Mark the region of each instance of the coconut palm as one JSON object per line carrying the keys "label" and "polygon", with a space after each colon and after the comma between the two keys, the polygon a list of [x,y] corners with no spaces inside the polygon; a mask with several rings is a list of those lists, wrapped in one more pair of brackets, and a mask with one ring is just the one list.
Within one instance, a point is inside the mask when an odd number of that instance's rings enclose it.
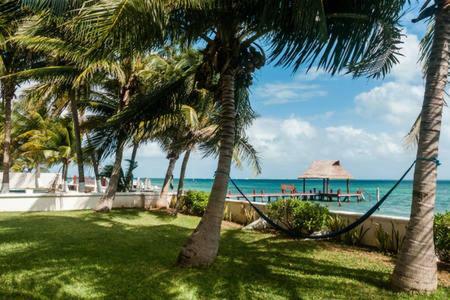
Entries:
{"label": "coconut palm", "polygon": [[25,11],[19,9],[17,1],[9,0],[0,1],[0,92],[0,96],[2,100],[4,114],[3,139],[3,173],[1,193],[9,193],[9,175],[11,164],[11,154],[12,102],[16,91],[21,81],[14,77],[3,78],[8,75],[27,68],[34,64],[38,63],[39,59],[27,51],[13,43],[10,42],[10,38],[14,35],[20,22],[27,14]]}
{"label": "coconut palm", "polygon": [[[404,1],[366,1],[346,1],[340,4],[333,1],[242,1],[225,0],[221,1],[172,1],[162,2],[164,7],[151,6],[157,16],[161,16],[158,12],[164,11],[168,19],[166,29],[167,37],[177,41],[181,40],[200,45],[206,45],[202,52],[204,56],[199,86],[215,91],[221,110],[221,135],[217,169],[207,208],[202,220],[183,248],[179,257],[179,265],[211,265],[217,254],[220,236],[220,229],[227,189],[236,131],[235,82],[251,82],[253,72],[264,64],[264,50],[254,43],[261,39],[272,50],[270,58],[279,58],[278,63],[282,65],[294,65],[294,70],[306,63],[308,67],[318,66],[334,74],[351,66],[355,75],[369,74],[373,76],[384,75],[396,61],[401,35],[398,22]],[[85,33],[101,45],[105,43],[129,50],[131,45],[138,48],[151,44],[147,31],[141,34],[145,15],[134,8],[148,9],[147,0],[123,1],[103,2],[87,7],[79,14],[80,34]],[[129,32],[129,37],[124,36]]]}
{"label": "coconut palm", "polygon": [[[66,118],[48,116],[45,111],[25,111],[22,108],[16,117],[17,125],[22,127],[16,131],[21,133],[17,135],[17,149],[16,158],[14,162],[14,167],[19,167],[23,169],[26,165],[28,170],[35,169],[36,188],[38,188],[38,180],[40,172],[40,166],[44,164],[49,167],[56,165],[62,165],[63,189],[67,189],[65,178],[67,177],[67,172],[69,164],[73,161],[75,155],[74,136],[74,131],[70,119]],[[18,105],[22,106],[23,102]]]}
{"label": "coconut palm", "polygon": [[43,144],[42,149],[43,153],[49,167],[61,164],[62,166],[62,189],[65,193],[67,190],[67,174],[70,163],[77,159],[76,150],[75,133],[71,119],[66,117],[67,118],[52,118],[50,131],[45,132],[47,139]]}
{"label": "coconut palm", "polygon": [[426,56],[426,78],[425,93],[422,107],[417,144],[417,160],[415,168],[413,186],[412,205],[410,218],[402,248],[397,258],[396,265],[392,278],[393,288],[404,290],[432,291],[437,288],[437,268],[433,237],[433,227],[437,172],[437,161],[442,114],[444,103],[445,90],[448,80],[450,53],[450,0],[438,0],[428,6],[432,2],[427,0],[421,11],[421,17],[434,17],[433,33],[432,38],[428,37],[425,41],[425,54],[429,50]]}

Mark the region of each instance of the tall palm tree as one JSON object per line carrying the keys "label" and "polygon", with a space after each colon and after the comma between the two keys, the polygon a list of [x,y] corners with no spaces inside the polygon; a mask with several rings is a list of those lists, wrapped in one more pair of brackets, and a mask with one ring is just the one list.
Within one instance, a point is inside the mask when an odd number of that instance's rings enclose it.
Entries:
{"label": "tall palm tree", "polygon": [[[138,54],[130,58],[125,58],[121,60],[119,65],[123,71],[124,77],[115,79],[117,83],[118,99],[117,108],[114,114],[119,114],[129,106],[132,102],[133,98],[137,97],[145,92],[149,88],[146,84],[155,78],[155,72],[153,68],[153,62],[157,56],[155,55],[143,56]],[[128,134],[129,126],[125,123],[121,123],[118,128],[114,164],[110,180],[104,196],[100,200],[96,209],[98,211],[108,211],[112,208],[112,203],[114,199],[120,174],[123,152],[126,144],[129,139]]]}
{"label": "tall palm tree", "polygon": [[67,177],[67,173],[70,162],[74,160],[75,152],[74,139],[74,131],[70,119],[58,117],[48,116],[44,110],[33,111],[23,110],[23,100],[18,105],[21,110],[16,113],[20,115],[16,117],[17,123],[15,126],[21,126],[16,130],[16,134],[20,132],[17,136],[16,157],[14,165],[22,168],[28,165],[28,170],[35,169],[36,188],[38,188],[38,181],[41,164],[44,164],[49,167],[62,164],[63,191],[67,189],[65,178]]}
{"label": "tall palm tree", "polygon": [[77,159],[76,151],[75,132],[73,126],[73,122],[68,118],[53,118],[51,121],[51,126],[50,130],[46,132],[47,140],[43,143],[42,148],[43,153],[49,167],[61,164],[62,166],[62,189],[65,193],[67,190],[67,175],[69,166],[71,162]]}
{"label": "tall palm tree", "polygon": [[[207,208],[202,220],[183,248],[179,257],[179,264],[187,266],[211,264],[216,257],[219,245],[221,223],[227,189],[236,131],[235,82],[251,82],[253,71],[264,64],[264,50],[254,43],[263,39],[272,51],[271,59],[280,58],[278,63],[282,65],[294,65],[294,70],[306,63],[308,67],[319,66],[333,74],[352,66],[353,73],[360,76],[370,71],[373,76],[384,75],[397,60],[401,34],[398,22],[404,1],[374,0],[350,0],[342,2],[330,1],[238,1],[230,0],[206,1],[171,1],[154,3],[150,25],[144,24],[146,15],[135,8],[138,7],[148,12],[148,2],[144,0],[103,2],[85,8],[79,15],[80,35],[84,33],[100,45],[106,42],[125,50],[130,49],[130,45],[139,48],[150,45],[153,40],[142,27],[153,28],[155,24],[162,24],[169,38],[207,46],[202,50],[204,58],[201,78],[203,87],[215,91],[221,109],[220,144],[217,169]],[[124,36],[125,31],[131,33],[128,38]],[[162,22],[156,22],[155,14]]]}
{"label": "tall palm tree", "polygon": [[13,77],[3,78],[3,77],[16,72],[22,70],[39,61],[36,57],[29,55],[31,54],[15,44],[10,42],[10,38],[15,35],[18,26],[21,21],[28,14],[24,11],[19,9],[18,1],[8,0],[0,1],[0,92],[0,96],[2,100],[4,116],[3,136],[3,162],[2,169],[3,173],[1,193],[9,193],[9,175],[11,164],[11,154],[12,102],[20,81]]}
{"label": "tall palm tree", "polygon": [[283,2],[261,1],[243,2],[233,1],[218,1],[218,5],[202,11],[187,11],[185,17],[188,25],[195,36],[201,34],[207,38],[207,46],[204,51],[205,55],[205,64],[215,73],[219,75],[218,91],[221,110],[221,136],[217,168],[207,208],[201,222],[186,243],[179,256],[178,263],[184,266],[209,265],[214,261],[219,247],[220,229],[227,189],[236,131],[236,110],[235,96],[236,82],[250,82],[253,71],[264,63],[263,50],[254,45],[256,40],[265,38],[272,46],[272,57],[280,57],[279,64],[286,65],[294,64],[294,71],[305,62],[325,69],[333,74],[351,65],[355,66],[357,75],[368,69],[384,74],[396,60],[393,45],[397,44],[400,33],[397,24],[401,3],[387,3],[382,1],[376,4],[370,1],[353,2],[337,5],[331,1],[287,1]]}
{"label": "tall palm tree", "polygon": [[[17,86],[20,82],[18,77],[13,76],[9,77],[3,77],[6,75],[12,74],[32,67],[45,65],[45,56],[30,55],[30,51],[26,51],[18,44],[10,39],[16,35],[16,30],[21,27],[26,20],[41,20],[37,15],[41,15],[51,16],[47,13],[43,14],[43,12],[51,12],[58,15],[60,24],[63,24],[68,18],[72,17],[77,8],[79,8],[87,1],[79,0],[67,0],[53,1],[31,0],[0,0],[0,7],[0,52],[0,73],[2,90],[1,94],[4,101],[5,111],[5,117],[3,153],[3,171],[2,192],[8,192],[9,188],[10,151],[11,137],[11,111],[12,99]],[[84,182],[83,159],[81,152],[81,139],[79,133],[77,121],[77,117],[73,112],[77,136],[77,152],[80,183]],[[38,22],[36,27],[27,27],[34,32],[39,32],[46,26],[51,32],[60,34],[55,23],[50,28],[48,22]],[[76,104],[75,99],[73,96],[72,111],[76,108]],[[81,184],[81,189],[83,189],[83,184]],[[57,20],[53,17],[52,21]]]}
{"label": "tall palm tree", "polygon": [[426,6],[432,1],[427,1],[423,7],[421,14],[427,16],[434,12],[434,33],[431,40],[429,56],[427,60],[425,93],[422,108],[418,139],[417,160],[415,168],[413,186],[412,205],[410,218],[402,248],[398,256],[392,278],[393,287],[402,290],[434,291],[437,287],[437,267],[433,236],[434,207],[436,194],[437,162],[442,115],[442,111],[444,104],[445,89],[448,81],[450,54],[450,0],[438,0],[430,6]]}

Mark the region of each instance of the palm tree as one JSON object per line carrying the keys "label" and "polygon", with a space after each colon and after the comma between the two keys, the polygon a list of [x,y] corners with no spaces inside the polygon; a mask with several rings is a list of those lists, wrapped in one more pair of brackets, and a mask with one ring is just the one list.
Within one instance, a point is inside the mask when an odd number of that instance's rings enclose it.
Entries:
{"label": "palm tree", "polygon": [[411,214],[402,248],[398,256],[392,278],[392,284],[394,288],[402,290],[434,291],[437,287],[437,267],[433,236],[434,209],[436,192],[437,162],[442,115],[442,111],[444,103],[445,90],[448,80],[450,53],[450,0],[439,0],[430,6],[426,6],[432,1],[427,1],[422,8],[421,17],[429,17],[430,13],[434,13],[434,32],[432,38],[427,39],[431,42],[427,59],[425,94],[422,109],[418,140],[417,159],[414,176]]}
{"label": "palm tree", "polygon": [[36,111],[32,111],[24,110],[23,99],[23,97],[18,105],[15,127],[20,126],[20,128],[15,129],[15,133],[17,142],[14,165],[15,168],[19,167],[23,169],[26,165],[28,170],[35,169],[36,174],[35,178],[36,182],[36,188],[38,188],[38,180],[40,173],[40,167],[42,163],[49,167],[62,164],[63,190],[67,190],[66,181],[68,166],[75,156],[74,137],[74,131],[70,119],[66,118],[48,116],[44,110]]}
{"label": "palm tree", "polygon": [[368,70],[385,73],[396,59],[394,45],[398,44],[399,32],[397,25],[398,16],[401,6],[397,3],[376,3],[365,1],[343,5],[334,5],[332,1],[322,2],[316,1],[290,2],[252,1],[251,3],[234,1],[218,1],[218,5],[203,11],[187,11],[182,21],[195,36],[201,35],[207,39],[207,46],[205,50],[205,68],[219,75],[218,91],[221,108],[221,136],[217,169],[207,208],[201,222],[186,243],[179,256],[178,263],[184,266],[209,265],[214,261],[219,247],[220,229],[227,189],[236,131],[236,110],[235,96],[236,82],[246,82],[250,84],[253,71],[264,63],[264,57],[262,49],[255,46],[255,41],[266,38],[272,45],[272,58],[281,57],[278,63],[284,65],[294,64],[294,71],[305,62],[325,69],[333,74],[351,65],[355,66],[355,74],[359,75]]}
{"label": "palm tree", "polygon": [[[132,102],[133,98],[140,94],[145,93],[146,85],[155,75],[154,71],[152,68],[152,63],[155,57],[154,55],[144,56],[138,54],[133,57],[122,59],[118,65],[122,70],[123,78],[115,78],[111,84],[117,88],[116,92],[118,97],[117,107],[114,114],[119,114],[129,106]],[[119,180],[123,153],[126,144],[129,139],[128,134],[129,126],[125,123],[121,123],[116,131],[116,140],[115,158],[110,180],[104,196],[100,200],[96,209],[98,211],[109,211],[112,207],[112,203],[114,200]],[[110,129],[110,125],[106,125]]]}
{"label": "palm tree", "polygon": [[[26,50],[20,45],[14,41],[16,35],[16,31],[25,26],[30,31],[36,33],[40,33],[44,31],[59,35],[62,31],[55,30],[58,28],[57,23],[62,24],[76,12],[76,9],[85,4],[83,0],[70,0],[52,1],[30,0],[1,0],[0,5],[0,52],[0,79],[2,90],[1,95],[4,101],[5,111],[5,117],[3,153],[3,171],[2,192],[8,192],[9,188],[9,170],[11,165],[10,156],[11,132],[11,111],[12,99],[21,78],[16,76],[7,76],[37,66],[41,67],[46,64],[45,55],[36,55],[36,51],[30,51]],[[71,107],[74,118],[74,125],[76,130],[77,150],[80,186],[83,190],[84,182],[83,159],[81,151],[81,139],[77,122],[78,115],[75,115],[76,103],[76,98],[72,97]],[[52,14],[48,14],[48,11],[58,15],[58,18],[51,18]],[[36,26],[29,26],[29,21]]]}
{"label": "palm tree", "polygon": [[3,173],[1,193],[9,193],[9,175],[11,164],[11,154],[12,102],[17,88],[20,83],[17,79],[12,77],[4,78],[3,77],[24,69],[37,62],[36,57],[29,55],[31,54],[20,47],[9,41],[17,29],[18,25],[27,14],[25,11],[18,9],[17,1],[0,1],[0,79],[0,96],[2,100],[4,116],[3,136]]}
{"label": "palm tree", "polygon": [[[164,24],[169,39],[187,41],[197,45],[207,45],[202,51],[204,58],[199,78],[200,86],[215,92],[221,111],[220,131],[221,135],[217,169],[207,208],[202,220],[183,248],[179,257],[179,264],[187,266],[211,264],[216,257],[219,245],[221,223],[227,189],[236,131],[235,82],[245,82],[250,85],[253,71],[264,64],[264,50],[254,42],[263,39],[272,51],[271,59],[279,58],[278,65],[294,65],[295,70],[305,63],[310,67],[315,66],[321,67],[333,74],[351,66],[355,75],[368,74],[373,76],[384,75],[396,61],[401,35],[398,22],[404,1],[373,0],[347,1],[343,4],[332,1],[237,1],[230,0],[214,1],[171,1],[150,5],[144,0],[124,1],[102,2],[85,8],[79,15],[80,32],[98,42],[95,46],[101,46],[106,42],[125,51],[132,49],[131,44],[138,49],[154,45],[155,35],[149,36],[149,30],[155,28],[154,24]],[[145,24],[149,8],[154,9],[150,24]],[[136,7],[142,8],[142,14]],[[124,33],[130,33],[128,38]]]}
{"label": "palm tree", "polygon": [[128,191],[132,190],[133,180],[133,170],[137,168],[136,155],[137,157],[137,151],[139,147],[139,141],[134,140],[132,146],[132,151],[131,156],[129,160],[129,166],[127,172],[126,171],[125,184],[126,188]]}

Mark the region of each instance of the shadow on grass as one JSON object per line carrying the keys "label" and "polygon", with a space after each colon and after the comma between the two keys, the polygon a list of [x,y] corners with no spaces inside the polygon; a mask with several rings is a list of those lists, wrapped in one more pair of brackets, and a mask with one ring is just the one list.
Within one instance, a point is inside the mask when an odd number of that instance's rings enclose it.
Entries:
{"label": "shadow on grass", "polygon": [[[164,224],[168,219],[158,212],[125,211],[114,211],[110,215],[91,213],[79,213],[72,216],[45,214],[10,217],[0,220],[0,298],[149,298],[153,299],[188,298],[267,298],[278,297],[293,298],[312,297],[316,295],[336,298],[361,294],[358,290],[359,285],[367,285],[377,290],[386,284],[386,272],[347,267],[326,259],[314,259],[313,252],[321,249],[320,243],[292,241],[272,236],[246,233],[236,230],[224,231],[221,242],[220,256],[212,267],[205,269],[184,269],[173,266],[180,248],[198,220],[182,216],[171,224]],[[159,220],[159,225],[149,226],[146,218]],[[122,223],[122,219],[137,223]]]}

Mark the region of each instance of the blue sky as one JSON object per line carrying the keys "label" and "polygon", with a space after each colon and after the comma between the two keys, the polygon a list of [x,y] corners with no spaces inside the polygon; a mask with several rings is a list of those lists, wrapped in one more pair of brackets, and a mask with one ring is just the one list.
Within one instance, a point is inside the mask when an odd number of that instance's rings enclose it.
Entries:
{"label": "blue sky", "polygon": [[[331,77],[321,70],[312,70],[306,75],[303,69],[294,74],[291,69],[277,68],[269,64],[256,73],[251,93],[251,101],[254,108],[260,116],[248,131],[250,140],[258,151],[262,160],[263,172],[257,178],[296,178],[314,159],[339,159],[346,168],[358,179],[398,178],[412,161],[415,155],[415,148],[404,147],[403,138],[419,113],[423,94],[423,82],[420,65],[417,63],[420,39],[427,29],[424,24],[413,24],[409,21],[416,15],[417,7],[408,10],[403,20],[405,37],[400,62],[384,80],[376,80],[363,78],[357,79],[342,75]],[[168,162],[164,155],[156,144],[146,144],[138,151],[139,166],[134,176],[147,177],[163,177]],[[196,178],[211,178],[217,165],[215,159],[202,159],[201,153],[195,152],[189,164],[186,176]],[[450,178],[450,168],[445,167],[450,161],[450,125],[445,111],[441,141],[441,160],[443,164],[439,171],[439,179]],[[236,178],[255,178],[253,171],[249,168],[237,169],[233,167],[232,176]],[[176,170],[175,178],[179,171],[179,162]]]}

